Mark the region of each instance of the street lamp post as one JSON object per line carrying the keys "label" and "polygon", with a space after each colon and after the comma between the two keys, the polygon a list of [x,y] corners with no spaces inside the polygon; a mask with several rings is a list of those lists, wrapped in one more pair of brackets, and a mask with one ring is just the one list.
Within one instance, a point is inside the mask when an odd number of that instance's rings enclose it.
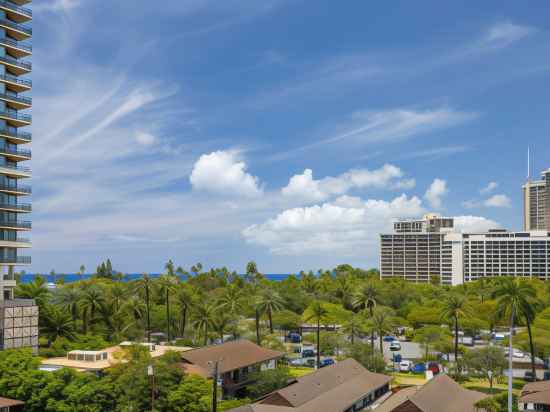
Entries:
{"label": "street lamp post", "polygon": [[153,412],[155,409],[155,382],[154,369],[153,365],[149,365],[147,368],[147,374],[150,378],[152,386],[151,391],[151,411]]}
{"label": "street lamp post", "polygon": [[212,393],[212,412],[217,412],[217,390],[218,384],[219,366],[220,362],[221,364],[222,359],[214,361],[212,361],[208,362],[208,363],[212,369],[213,388]]}

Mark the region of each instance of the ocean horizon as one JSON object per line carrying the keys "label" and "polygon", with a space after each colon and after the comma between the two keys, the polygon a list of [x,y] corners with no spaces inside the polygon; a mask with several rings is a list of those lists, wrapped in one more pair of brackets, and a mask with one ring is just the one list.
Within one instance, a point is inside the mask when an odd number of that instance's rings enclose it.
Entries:
{"label": "ocean horizon", "polygon": [[[64,283],[69,283],[81,280],[89,279],[95,275],[93,274],[83,274],[72,273],[68,274],[57,274],[53,275],[49,274],[23,274],[20,278],[20,283],[30,283],[37,277],[42,277],[49,283],[56,283],[62,279]],[[263,274],[267,279],[273,281],[281,281],[293,274],[288,274]],[[128,274],[123,274],[123,278],[119,280],[125,282],[140,279],[143,275],[142,273],[132,273]],[[156,278],[162,275],[160,272],[155,274],[148,274],[151,278]],[[178,276],[182,279],[186,279],[186,276]],[[241,274],[240,276],[245,276]]]}

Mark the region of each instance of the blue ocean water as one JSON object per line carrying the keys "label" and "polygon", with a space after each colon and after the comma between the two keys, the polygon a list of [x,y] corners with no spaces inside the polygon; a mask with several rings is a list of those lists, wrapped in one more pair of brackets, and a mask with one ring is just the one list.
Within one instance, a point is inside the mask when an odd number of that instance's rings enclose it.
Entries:
{"label": "blue ocean water", "polygon": [[[81,275],[77,274],[59,274],[53,275],[31,274],[25,274],[21,276],[21,283],[29,283],[33,281],[36,276],[40,276],[44,278],[48,282],[54,283],[62,279],[66,283],[76,282],[75,281],[88,279],[92,277],[92,274],[85,274]],[[291,274],[265,274],[264,276],[268,279],[274,281],[281,281],[289,277]],[[142,273],[135,273],[131,274],[125,274],[121,280],[122,281],[127,281],[139,279],[142,277]],[[155,278],[161,276],[161,274],[149,274],[150,277]]]}

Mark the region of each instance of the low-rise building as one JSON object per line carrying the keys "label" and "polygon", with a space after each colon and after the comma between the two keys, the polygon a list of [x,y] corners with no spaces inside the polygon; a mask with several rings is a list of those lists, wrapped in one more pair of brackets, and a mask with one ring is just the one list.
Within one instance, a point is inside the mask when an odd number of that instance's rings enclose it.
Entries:
{"label": "low-rise building", "polygon": [[480,412],[484,410],[476,407],[476,403],[490,396],[489,395],[474,391],[465,389],[447,375],[438,375],[422,386],[410,388],[399,391],[390,397],[375,410],[379,412]]}
{"label": "low-rise building", "polygon": [[540,381],[526,384],[522,389],[519,399],[519,403],[518,407],[519,411],[533,411],[550,412],[550,381]]}
{"label": "low-rise building", "polygon": [[145,343],[122,342],[120,345],[107,348],[99,351],[93,350],[75,350],[68,352],[65,357],[50,358],[43,360],[40,368],[41,370],[52,371],[65,367],[84,372],[100,372],[119,363],[124,362],[124,351],[132,345],[138,345],[148,347],[152,358],[157,358],[170,351],[181,352],[190,350],[193,348],[186,347],[168,346]]}
{"label": "low-rise building", "polygon": [[12,399],[0,397],[0,412],[22,412],[24,407],[24,402]]}
{"label": "low-rise building", "polygon": [[370,372],[352,358],[318,370],[312,373],[299,378],[288,386],[270,394],[255,403],[231,410],[233,412],[354,412],[366,409],[374,405],[390,392],[390,385],[391,377],[384,375]]}
{"label": "low-rise building", "polygon": [[254,372],[270,369],[275,369],[279,360],[286,355],[282,352],[276,351],[261,347],[247,340],[236,340],[217,345],[213,345],[188,351],[182,353],[182,366],[187,373],[199,375],[208,378],[213,377],[214,364],[218,362],[218,373],[224,397],[230,397],[244,390],[246,386],[252,383],[251,376]]}

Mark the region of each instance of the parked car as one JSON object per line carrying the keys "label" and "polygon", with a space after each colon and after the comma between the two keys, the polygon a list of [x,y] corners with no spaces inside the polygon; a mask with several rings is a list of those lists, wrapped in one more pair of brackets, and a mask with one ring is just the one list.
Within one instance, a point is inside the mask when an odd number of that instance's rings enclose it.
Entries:
{"label": "parked car", "polygon": [[287,335],[287,339],[292,343],[301,343],[302,338],[301,337],[298,333],[292,332]]}
{"label": "parked car", "polygon": [[543,376],[543,380],[546,381],[550,380],[550,371],[545,371]]}
{"label": "parked car", "polygon": [[390,351],[400,351],[401,349],[401,345],[399,341],[395,340],[391,342],[389,347]]}
{"label": "parked car", "polygon": [[423,363],[418,363],[414,365],[411,371],[414,373],[422,374],[425,373],[426,369],[426,365]]}
{"label": "parked car", "polygon": [[528,382],[534,382],[537,380],[536,376],[535,374],[534,376],[532,371],[526,371],[524,375],[524,380]]}
{"label": "parked car", "polygon": [[466,346],[474,346],[474,338],[469,336],[464,336],[460,338],[461,343]]}
{"label": "parked car", "polygon": [[396,337],[395,336],[387,335],[383,337],[383,341],[386,342],[392,342],[396,340]]}
{"label": "parked car", "polygon": [[298,367],[303,366],[306,364],[307,360],[302,358],[297,358],[295,359],[291,359],[289,362],[290,365],[293,366]]}
{"label": "parked car", "polygon": [[308,358],[315,357],[315,351],[311,349],[305,349],[303,350],[302,351],[302,358]]}
{"label": "parked car", "polygon": [[402,360],[399,364],[399,371],[402,372],[409,372],[413,369],[413,365],[412,361],[408,360]]}
{"label": "parked car", "polygon": [[335,361],[331,358],[326,358],[322,360],[321,360],[320,364],[320,368],[326,367],[327,366],[334,365],[335,363]]}
{"label": "parked car", "polygon": [[435,362],[429,362],[427,366],[427,370],[428,370],[432,371],[433,375],[437,375],[440,373],[440,369],[438,364]]}
{"label": "parked car", "polygon": [[513,357],[520,358],[526,357],[525,356],[525,355],[521,350],[513,348]]}

